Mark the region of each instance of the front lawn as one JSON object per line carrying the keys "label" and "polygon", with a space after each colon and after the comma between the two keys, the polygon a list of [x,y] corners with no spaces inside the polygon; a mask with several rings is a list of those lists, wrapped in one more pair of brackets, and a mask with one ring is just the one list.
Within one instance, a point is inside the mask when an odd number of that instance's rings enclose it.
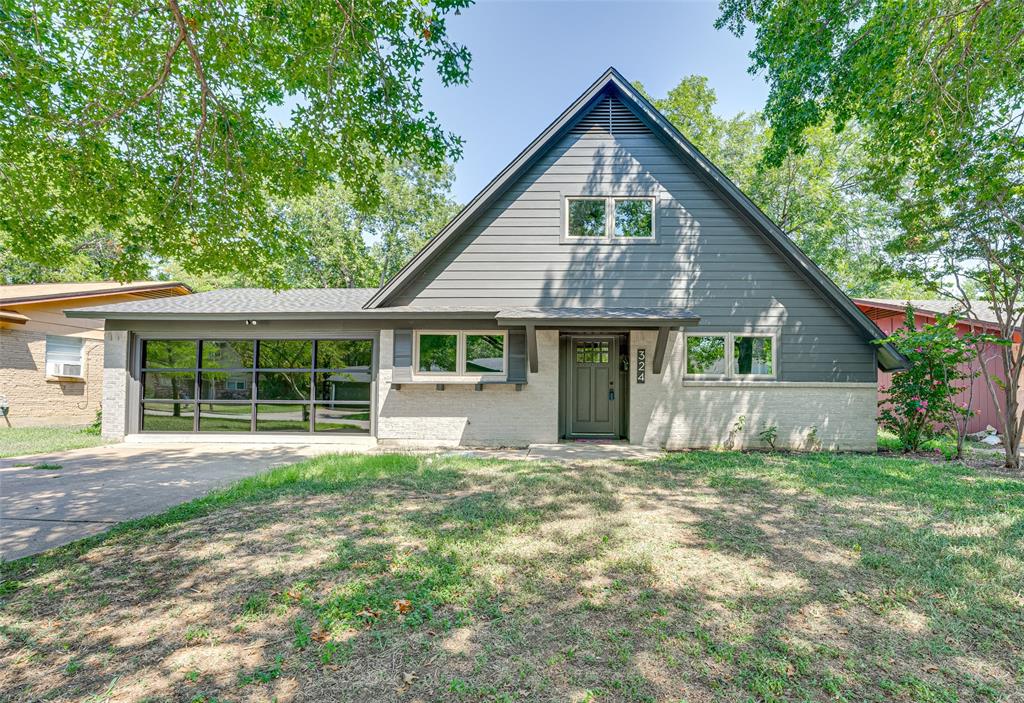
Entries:
{"label": "front lawn", "polygon": [[45,426],[43,427],[24,427],[18,428],[0,427],[0,458],[47,453],[97,446],[103,443],[98,433],[87,428],[60,426]]}
{"label": "front lawn", "polygon": [[693,452],[648,462],[575,465],[396,455],[325,457],[264,474],[165,513],[37,558],[0,566],[0,699],[147,701],[889,701],[980,701],[1013,699],[1024,693],[1024,480],[949,464],[855,455],[784,455]]}

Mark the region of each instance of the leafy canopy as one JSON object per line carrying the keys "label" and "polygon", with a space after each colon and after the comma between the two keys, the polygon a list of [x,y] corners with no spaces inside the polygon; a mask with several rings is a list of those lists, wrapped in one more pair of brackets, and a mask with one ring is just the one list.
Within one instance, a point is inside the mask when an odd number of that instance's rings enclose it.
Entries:
{"label": "leafy canopy", "polygon": [[7,3],[0,26],[0,74],[5,80],[0,116],[0,240],[13,255],[44,264],[75,257],[84,233],[98,231],[113,242],[115,255],[104,273],[122,278],[145,275],[152,259],[175,260],[194,272],[261,271],[294,244],[274,202],[311,194],[328,181],[340,183],[360,210],[370,210],[382,201],[381,174],[387,164],[413,162],[435,170],[460,153],[461,144],[421,104],[421,75],[430,64],[446,85],[467,81],[470,53],[446,36],[446,16],[471,0],[168,0],[149,4],[135,0],[45,0]]}
{"label": "leafy canopy", "polygon": [[[1024,325],[1024,3],[1011,0],[722,0],[719,24],[740,35],[752,23],[756,32],[752,70],[765,73],[771,88],[765,111],[773,130],[766,161],[777,164],[788,154],[805,152],[810,131],[831,121],[840,130],[855,121],[865,129],[871,189],[894,205],[902,234],[889,245],[905,270],[961,303],[968,317],[976,316],[974,295],[980,295],[990,307],[1004,340]],[[1000,377],[983,370],[993,401],[1000,409],[1007,466],[1019,468],[1024,437],[1024,413],[1019,412],[1020,379],[1024,371],[1024,346],[1006,346],[1000,349]]]}

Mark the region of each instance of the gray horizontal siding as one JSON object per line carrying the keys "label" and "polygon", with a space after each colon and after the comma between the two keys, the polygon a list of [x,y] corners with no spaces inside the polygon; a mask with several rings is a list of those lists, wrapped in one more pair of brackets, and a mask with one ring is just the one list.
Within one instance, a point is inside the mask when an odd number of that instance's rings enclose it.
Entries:
{"label": "gray horizontal siding", "polygon": [[[702,317],[700,328],[712,331],[762,331],[780,334],[779,376],[784,381],[874,381],[874,351],[839,313],[789,265],[744,218],[654,135],[618,136],[569,136],[561,140],[417,277],[398,293],[392,304],[456,305],[467,304],[495,307],[534,306],[677,306],[691,309]],[[655,244],[561,244],[563,197],[590,193],[615,195],[634,193],[657,194]]]}

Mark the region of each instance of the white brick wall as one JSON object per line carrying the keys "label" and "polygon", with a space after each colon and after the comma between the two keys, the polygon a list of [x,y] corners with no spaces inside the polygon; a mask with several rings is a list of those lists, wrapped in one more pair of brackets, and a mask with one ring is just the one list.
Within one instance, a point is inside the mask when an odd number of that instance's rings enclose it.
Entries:
{"label": "white brick wall", "polygon": [[437,391],[433,385],[417,386],[405,384],[399,391],[391,387],[393,334],[391,330],[381,330],[380,367],[378,378],[378,402],[377,438],[383,444],[457,446],[520,446],[557,441],[558,417],[558,332],[541,330],[537,332],[539,373],[528,375],[528,382],[520,392],[513,386],[486,386],[479,392],[472,386],[447,386],[444,391]]}
{"label": "white brick wall", "polygon": [[127,366],[129,354],[128,343],[128,331],[106,331],[104,335],[103,410],[101,435],[106,439],[123,439],[126,432],[126,405],[128,389],[128,375]]}
{"label": "white brick wall", "polygon": [[[681,333],[671,333],[662,375],[652,373],[656,332],[634,331],[631,335],[630,359],[635,363],[637,347],[646,347],[648,360],[647,383],[636,384],[635,373],[631,373],[630,399],[630,439],[634,443],[671,449],[721,447],[743,448],[764,446],[757,436],[764,426],[775,425],[778,432],[777,447],[796,449],[820,448],[837,450],[876,451],[876,389],[873,383],[803,383],[699,382],[683,380],[683,342]],[[733,430],[740,416],[746,416],[742,433]]]}

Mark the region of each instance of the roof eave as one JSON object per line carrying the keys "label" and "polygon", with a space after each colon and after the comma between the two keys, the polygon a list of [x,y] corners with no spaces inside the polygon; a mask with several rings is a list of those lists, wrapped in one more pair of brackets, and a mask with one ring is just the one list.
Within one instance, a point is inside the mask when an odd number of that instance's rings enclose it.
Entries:
{"label": "roof eave", "polygon": [[0,303],[0,307],[4,308],[18,304],[36,304],[46,302],[54,302],[122,294],[134,294],[177,289],[182,289],[183,295],[193,293],[192,289],[187,285],[176,282],[169,282],[156,285],[151,285],[132,287],[121,287],[69,293],[40,295],[36,296],[22,296],[14,298],[4,298]]}

